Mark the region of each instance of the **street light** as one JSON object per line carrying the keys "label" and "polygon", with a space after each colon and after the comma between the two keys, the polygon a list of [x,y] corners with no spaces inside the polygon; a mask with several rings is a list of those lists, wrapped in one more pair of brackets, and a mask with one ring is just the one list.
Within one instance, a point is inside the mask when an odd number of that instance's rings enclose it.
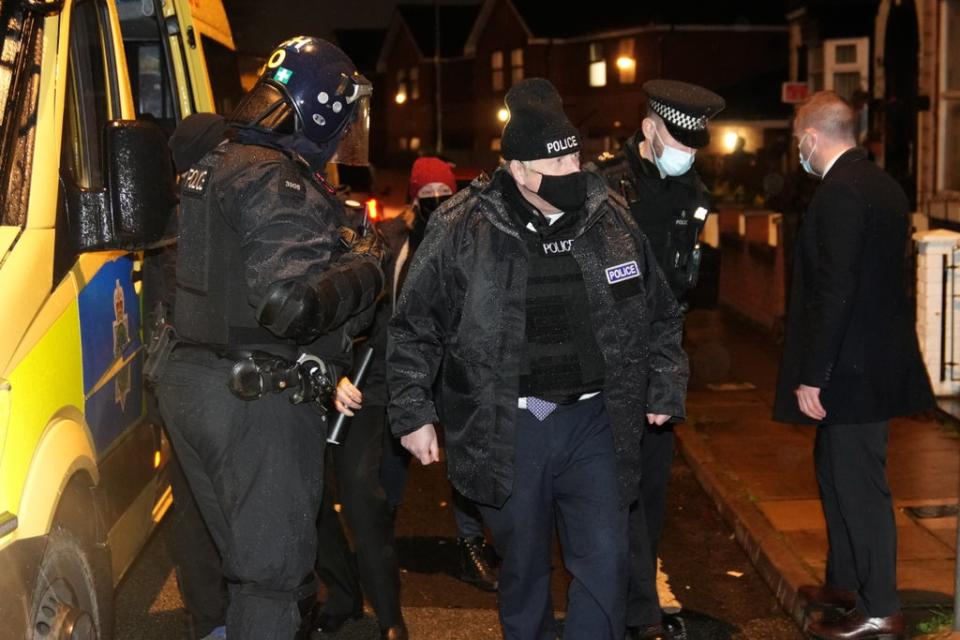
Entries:
{"label": "street light", "polygon": [[500,122],[506,123],[509,118],[509,111],[505,108],[501,108],[498,112],[497,116]]}
{"label": "street light", "polygon": [[723,140],[723,144],[725,148],[728,152],[733,152],[736,148],[739,137],[738,133],[733,129],[727,131],[724,135]]}

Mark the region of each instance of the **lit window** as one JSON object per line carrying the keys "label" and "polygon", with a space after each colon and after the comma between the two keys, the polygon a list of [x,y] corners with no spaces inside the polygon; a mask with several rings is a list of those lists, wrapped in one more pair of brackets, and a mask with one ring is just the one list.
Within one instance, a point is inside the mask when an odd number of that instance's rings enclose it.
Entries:
{"label": "lit window", "polygon": [[409,151],[418,151],[421,145],[421,142],[419,137],[411,137],[409,143]]}
{"label": "lit window", "polygon": [[943,36],[940,40],[941,56],[939,125],[938,130],[940,151],[938,185],[940,190],[960,191],[960,146],[956,142],[960,136],[960,0],[949,0],[941,4],[942,16],[941,20]]}
{"label": "lit window", "polygon": [[495,91],[502,91],[504,88],[504,57],[502,51],[496,51],[491,54],[492,88]]}
{"label": "lit window", "polygon": [[636,61],[634,49],[634,38],[628,38],[620,40],[619,47],[619,54],[616,63],[618,70],[620,84],[631,84],[635,82],[636,76]]}
{"label": "lit window", "polygon": [[406,69],[399,69],[396,74],[396,87],[395,102],[401,105],[407,101],[408,97],[408,88],[406,80]]}
{"label": "lit window", "polygon": [[589,85],[592,87],[599,87],[606,86],[607,81],[606,76],[606,61],[604,56],[602,43],[591,43],[589,46]]}
{"label": "lit window", "polygon": [[824,41],[822,53],[823,77],[824,89],[832,90],[848,101],[852,98],[855,91],[860,90],[866,91],[869,72],[868,38],[859,38],[855,39],[829,39]]}
{"label": "lit window", "polygon": [[408,139],[405,137],[400,137],[398,140],[398,149],[402,151],[404,151],[408,150]]}
{"label": "lit window", "polygon": [[515,84],[524,79],[524,51],[520,48],[511,50],[511,84]]}
{"label": "lit window", "polygon": [[501,151],[501,137],[495,137],[491,139],[490,146],[490,151]]}

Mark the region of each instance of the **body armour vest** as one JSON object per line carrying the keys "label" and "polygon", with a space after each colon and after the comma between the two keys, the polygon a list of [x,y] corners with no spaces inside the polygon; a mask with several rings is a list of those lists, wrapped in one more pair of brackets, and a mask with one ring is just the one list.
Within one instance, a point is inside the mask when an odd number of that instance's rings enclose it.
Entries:
{"label": "body armour vest", "polygon": [[682,300],[687,292],[696,285],[700,260],[699,235],[705,224],[710,205],[708,191],[693,168],[682,176],[662,178],[654,164],[640,157],[635,150],[640,138],[634,137],[627,142],[623,151],[616,157],[599,165],[597,170],[610,186],[627,201],[632,215],[646,236],[675,297]]}
{"label": "body armour vest", "polygon": [[571,252],[573,239],[562,234],[547,237],[530,235],[527,240],[529,265],[526,306],[526,346],[521,363],[519,396],[533,396],[560,403],[576,400],[581,394],[602,390],[604,375],[604,361],[593,332],[589,303],[581,269]]}
{"label": "body armour vest", "polygon": [[[245,274],[247,269],[241,254],[241,236],[238,228],[239,212],[228,209],[247,205],[241,201],[238,179],[241,174],[247,179],[256,175],[257,164],[269,160],[274,164],[282,152],[260,146],[228,143],[215,148],[184,174],[181,184],[180,220],[178,245],[177,284],[174,325],[180,337],[187,341],[216,347],[252,345],[293,345],[292,341],[277,337],[259,325]],[[333,235],[344,222],[344,215],[338,202],[291,159],[283,168],[277,192],[263,199],[264,205],[254,215],[271,216],[270,199],[292,198],[304,216],[322,216],[322,227]],[[335,357],[343,354],[344,337],[335,331],[303,349],[320,356]],[[268,238],[267,242],[277,245],[277,251],[289,250],[281,238]],[[276,279],[306,274],[286,273]],[[330,262],[338,258],[338,254],[330,256]]]}

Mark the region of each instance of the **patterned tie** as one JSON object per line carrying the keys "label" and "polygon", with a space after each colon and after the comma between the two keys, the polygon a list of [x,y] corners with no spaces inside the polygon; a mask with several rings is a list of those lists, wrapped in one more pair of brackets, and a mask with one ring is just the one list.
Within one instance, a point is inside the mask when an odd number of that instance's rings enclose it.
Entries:
{"label": "patterned tie", "polygon": [[527,408],[541,423],[559,406],[555,403],[531,396],[527,398]]}

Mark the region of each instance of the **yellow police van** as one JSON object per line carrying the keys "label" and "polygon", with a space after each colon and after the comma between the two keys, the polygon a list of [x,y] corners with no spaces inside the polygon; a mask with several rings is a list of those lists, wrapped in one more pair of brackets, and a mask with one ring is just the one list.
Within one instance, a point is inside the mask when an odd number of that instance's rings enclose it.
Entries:
{"label": "yellow police van", "polygon": [[171,503],[170,489],[162,475],[170,449],[161,430],[148,419],[143,384],[143,250],[162,240],[175,204],[174,176],[165,140],[179,119],[195,111],[227,110],[240,92],[231,34],[221,0],[0,0],[0,197],[2,204],[0,227],[0,640],[111,638],[113,627],[112,592]]}

